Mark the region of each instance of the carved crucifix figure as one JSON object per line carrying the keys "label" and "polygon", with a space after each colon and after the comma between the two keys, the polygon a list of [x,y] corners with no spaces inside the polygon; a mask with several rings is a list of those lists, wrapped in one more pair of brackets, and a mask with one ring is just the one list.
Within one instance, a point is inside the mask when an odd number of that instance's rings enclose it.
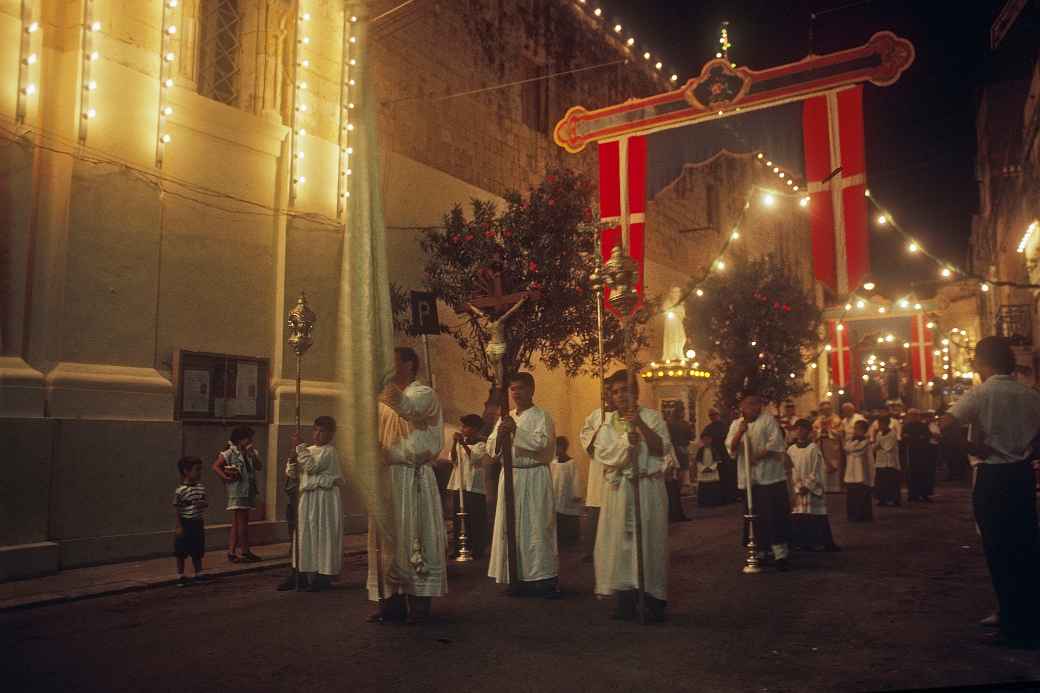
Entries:
{"label": "carved crucifix figure", "polygon": [[[488,360],[495,366],[498,389],[501,395],[500,411],[502,417],[509,416],[509,398],[506,380],[506,359],[509,343],[506,325],[508,319],[530,298],[537,298],[538,294],[534,292],[522,292],[506,294],[503,289],[501,271],[485,270],[480,274],[486,293],[468,302],[467,307],[474,316],[484,320],[484,328],[490,332],[490,339],[485,349]],[[501,455],[506,521],[507,544],[510,591],[515,593],[520,587],[517,543],[511,436],[507,434],[500,436],[499,451]],[[494,320],[481,308],[492,310],[500,313]]]}

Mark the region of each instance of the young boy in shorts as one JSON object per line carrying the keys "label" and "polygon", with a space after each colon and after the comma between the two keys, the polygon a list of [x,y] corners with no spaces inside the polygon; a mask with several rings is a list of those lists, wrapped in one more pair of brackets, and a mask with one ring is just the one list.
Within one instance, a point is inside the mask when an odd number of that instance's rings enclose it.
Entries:
{"label": "young boy in shorts", "polygon": [[203,511],[208,507],[205,488],[201,481],[202,460],[197,457],[187,456],[180,459],[177,466],[182,481],[175,491],[174,504],[176,511],[176,524],[174,548],[178,578],[178,587],[185,587],[190,582],[185,574],[185,559],[190,556],[192,561],[196,582],[201,582],[207,579],[203,574],[202,560],[205,549],[205,533]]}

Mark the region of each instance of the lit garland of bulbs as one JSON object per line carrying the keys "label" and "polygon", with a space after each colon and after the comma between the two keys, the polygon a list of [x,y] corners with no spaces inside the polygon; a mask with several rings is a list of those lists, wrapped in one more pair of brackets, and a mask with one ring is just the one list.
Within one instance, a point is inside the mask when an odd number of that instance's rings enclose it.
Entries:
{"label": "lit garland of bulbs", "polygon": [[[39,53],[34,49],[40,26],[36,16],[36,0],[23,0],[21,20],[22,28],[19,49],[19,63],[16,108],[16,119],[17,123],[23,123],[27,117],[29,99],[37,95],[38,86],[33,74],[38,72]],[[41,46],[43,41],[38,41]]]}
{"label": "lit garland of bulbs", "polygon": [[343,31],[343,48],[341,76],[342,81],[340,95],[339,160],[337,210],[337,217],[342,217],[346,209],[346,200],[350,197],[349,183],[352,172],[350,161],[353,151],[351,136],[356,128],[350,117],[355,105],[352,99],[361,72],[359,66],[360,47],[358,43],[358,33],[353,30],[359,19],[347,9],[344,14]]}
{"label": "lit garland of bulbs", "polygon": [[94,93],[98,87],[97,82],[92,75],[93,71],[92,65],[99,60],[100,56],[97,46],[101,29],[101,22],[95,19],[95,0],[84,0],[84,20],[81,33],[82,50],[81,71],[81,114],[79,128],[79,142],[86,142],[88,131],[88,123],[97,117],[97,111],[94,105]]}
{"label": "lit garland of bulbs", "polygon": [[170,121],[173,111],[170,96],[174,83],[174,67],[177,56],[176,51],[178,26],[177,21],[179,0],[162,0],[162,12],[160,44],[159,91],[159,106],[157,119],[156,166],[161,167],[163,163],[166,145],[171,142]]}
{"label": "lit garland of bulbs", "polygon": [[296,19],[296,43],[293,76],[294,92],[293,97],[292,130],[290,153],[291,158],[290,169],[291,184],[290,189],[290,204],[295,203],[299,188],[307,182],[302,164],[305,157],[302,138],[307,133],[302,124],[304,116],[309,111],[306,96],[307,85],[305,70],[309,69],[310,63],[307,49],[311,41],[309,30],[311,15],[304,2],[300,2]]}
{"label": "lit garland of bulbs", "polygon": [[[623,36],[623,28],[622,24],[616,21],[612,24],[606,21],[604,17],[605,13],[601,6],[594,6],[590,13],[594,21],[604,21],[604,26],[611,30],[607,35],[613,34],[617,37]],[[634,36],[629,35],[622,43],[624,47],[628,52],[632,52],[637,41]],[[587,0],[577,0],[576,7],[583,12],[591,5]],[[665,64],[659,60],[653,63],[653,67],[656,72],[661,73]],[[645,62],[650,63],[653,54],[648,50],[644,50],[642,56]],[[673,84],[679,80],[678,74],[673,72],[667,80]]]}

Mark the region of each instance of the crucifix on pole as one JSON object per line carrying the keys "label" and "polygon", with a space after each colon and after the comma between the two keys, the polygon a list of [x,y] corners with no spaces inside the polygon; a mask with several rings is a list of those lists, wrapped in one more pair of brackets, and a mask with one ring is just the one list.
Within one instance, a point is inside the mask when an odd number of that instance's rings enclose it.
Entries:
{"label": "crucifix on pole", "polygon": [[[490,363],[494,366],[500,397],[500,419],[509,414],[509,398],[506,379],[507,375],[508,334],[506,328],[506,320],[530,298],[539,298],[539,293],[529,291],[510,293],[504,291],[501,271],[497,269],[486,269],[479,275],[485,293],[474,297],[468,304],[469,310],[477,317],[485,321],[484,327],[490,332],[490,338],[484,350]],[[502,457],[503,489],[505,496],[508,568],[510,591],[514,593],[519,590],[519,577],[512,450],[512,435],[499,435],[499,450]],[[480,308],[495,312],[498,317],[492,318]]]}

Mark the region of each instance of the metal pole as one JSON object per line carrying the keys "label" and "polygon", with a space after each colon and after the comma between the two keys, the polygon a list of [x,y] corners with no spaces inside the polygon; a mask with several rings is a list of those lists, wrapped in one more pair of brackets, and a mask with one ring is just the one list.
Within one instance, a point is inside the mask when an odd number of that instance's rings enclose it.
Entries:
{"label": "metal pole", "polygon": [[[295,505],[294,512],[293,541],[293,551],[294,587],[299,591],[300,585],[299,554],[299,530],[300,524],[299,501],[299,485],[297,482],[297,491],[292,501]],[[302,366],[302,354],[297,354],[296,365],[297,365],[296,374],[295,430],[297,439],[299,439],[302,431],[301,418]],[[300,475],[297,471],[297,480]]]}
{"label": "metal pole", "polygon": [[[632,471],[632,486],[634,497],[634,514],[637,567],[637,610],[640,623],[646,624],[645,572],[644,565],[644,544],[641,499],[640,467],[639,463],[640,445],[629,445],[629,461]],[[626,322],[624,335],[629,396],[631,409],[639,417],[639,404],[636,395],[636,380],[633,355],[630,350],[631,342],[632,320],[630,317]],[[629,422],[629,433],[636,431],[636,424]]]}
{"label": "metal pole", "polygon": [[423,344],[425,361],[427,382],[431,388],[436,389],[432,368],[428,336],[427,334],[422,334],[422,340]]}
{"label": "metal pole", "polygon": [[[499,444],[502,456],[503,492],[505,496],[506,528],[507,534],[507,552],[509,583],[509,593],[515,595],[520,592],[519,575],[519,561],[517,544],[512,445],[512,434],[501,435],[500,429]],[[496,364],[497,375],[500,386],[500,419],[509,415],[509,398],[505,374],[504,358]]]}
{"label": "metal pole", "polygon": [[469,549],[466,522],[467,514],[465,510],[464,490],[466,486],[465,476],[461,458],[458,453],[458,442],[454,441],[452,451],[452,457],[457,467],[459,490],[458,488],[459,511],[456,515],[459,523],[457,531],[458,551],[456,562],[463,563],[472,561],[473,557]]}
{"label": "metal pole", "polygon": [[762,571],[758,556],[754,533],[754,522],[757,518],[754,513],[753,504],[752,482],[750,456],[750,447],[748,439],[749,431],[745,431],[742,441],[746,483],[747,513],[744,518],[748,524],[748,537],[747,554],[743,574],[756,574]]}

